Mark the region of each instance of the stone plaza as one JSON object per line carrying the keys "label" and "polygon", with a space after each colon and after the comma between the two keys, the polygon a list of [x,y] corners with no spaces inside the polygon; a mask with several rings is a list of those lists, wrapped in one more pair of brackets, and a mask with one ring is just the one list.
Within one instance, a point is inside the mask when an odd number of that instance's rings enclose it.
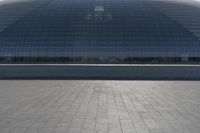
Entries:
{"label": "stone plaza", "polygon": [[200,82],[196,81],[151,81],[115,80],[0,80],[0,133],[200,133]]}

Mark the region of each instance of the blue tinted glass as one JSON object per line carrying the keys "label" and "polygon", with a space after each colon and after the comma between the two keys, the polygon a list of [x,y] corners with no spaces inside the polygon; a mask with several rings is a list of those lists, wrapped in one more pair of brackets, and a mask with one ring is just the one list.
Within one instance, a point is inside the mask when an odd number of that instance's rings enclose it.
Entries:
{"label": "blue tinted glass", "polygon": [[[56,0],[51,0],[40,6],[16,21],[0,32],[0,56],[3,57],[18,58],[22,61],[34,62],[41,61],[45,63],[49,60],[53,62],[52,58],[61,58],[70,59],[65,61],[75,61],[79,62],[78,58],[86,58],[89,63],[97,60],[101,63],[102,59],[113,58],[124,63],[129,60],[134,63],[138,61],[139,63],[148,61],[146,58],[150,58],[149,61],[154,60],[162,62],[167,60],[175,62],[187,58],[193,61],[195,59],[199,57],[199,51],[200,41],[194,34],[176,21],[148,5],[144,1],[118,0]],[[29,58],[26,60],[22,60],[21,58]]]}

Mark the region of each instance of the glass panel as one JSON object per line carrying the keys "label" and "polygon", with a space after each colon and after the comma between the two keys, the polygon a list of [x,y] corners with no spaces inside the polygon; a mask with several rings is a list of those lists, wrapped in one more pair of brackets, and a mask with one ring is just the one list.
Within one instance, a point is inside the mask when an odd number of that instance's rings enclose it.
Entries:
{"label": "glass panel", "polygon": [[143,1],[133,0],[135,1],[127,0],[51,0],[19,19],[2,31],[0,33],[0,63],[188,63],[199,63],[200,53],[199,55],[200,40],[194,34],[177,22],[159,11],[154,9]]}

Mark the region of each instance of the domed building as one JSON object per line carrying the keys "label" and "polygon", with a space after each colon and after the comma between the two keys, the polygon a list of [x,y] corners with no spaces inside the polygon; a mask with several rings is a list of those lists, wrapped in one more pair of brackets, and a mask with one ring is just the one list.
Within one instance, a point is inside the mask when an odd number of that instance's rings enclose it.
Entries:
{"label": "domed building", "polygon": [[185,0],[101,0],[2,0],[0,3],[0,63],[126,63],[151,63],[199,63],[200,59],[200,5],[199,1]]}

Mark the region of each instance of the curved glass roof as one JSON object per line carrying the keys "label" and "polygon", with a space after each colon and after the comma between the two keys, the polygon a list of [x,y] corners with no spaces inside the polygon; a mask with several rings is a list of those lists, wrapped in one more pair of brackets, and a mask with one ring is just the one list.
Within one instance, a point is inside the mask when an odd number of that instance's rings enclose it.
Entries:
{"label": "curved glass roof", "polygon": [[193,57],[200,57],[200,40],[193,32],[183,25],[154,6],[142,0],[47,0],[32,10],[9,25],[0,32],[0,55],[3,56],[7,55],[22,56],[64,56],[71,57],[73,56],[100,57],[177,57],[186,55]]}

